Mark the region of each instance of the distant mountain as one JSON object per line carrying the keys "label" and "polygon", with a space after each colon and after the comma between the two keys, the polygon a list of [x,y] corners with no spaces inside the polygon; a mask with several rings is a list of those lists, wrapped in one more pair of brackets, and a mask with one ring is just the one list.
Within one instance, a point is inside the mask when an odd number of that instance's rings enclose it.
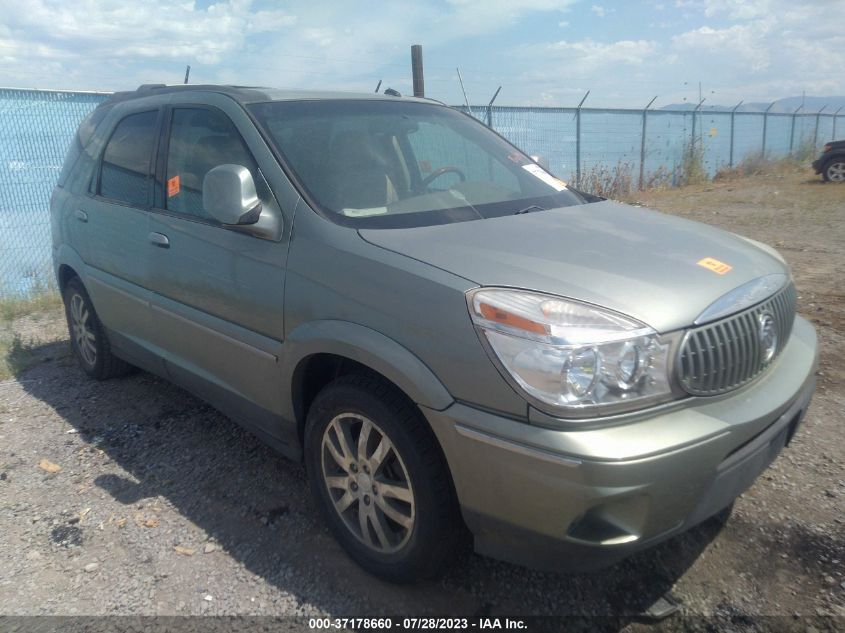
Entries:
{"label": "distant mountain", "polygon": [[[799,112],[806,113],[815,113],[825,106],[824,113],[832,113],[843,107],[841,114],[845,117],[845,96],[818,97],[810,96],[805,97],[795,96],[777,99],[769,112],[776,113],[792,113],[801,105],[803,100],[804,106]],[[742,103],[737,111],[748,112],[764,112],[771,102],[762,102]],[[693,110],[697,104],[686,103],[672,104],[661,107],[662,110]],[[735,106],[731,105],[711,105],[706,102],[702,105],[702,111],[729,111]]]}

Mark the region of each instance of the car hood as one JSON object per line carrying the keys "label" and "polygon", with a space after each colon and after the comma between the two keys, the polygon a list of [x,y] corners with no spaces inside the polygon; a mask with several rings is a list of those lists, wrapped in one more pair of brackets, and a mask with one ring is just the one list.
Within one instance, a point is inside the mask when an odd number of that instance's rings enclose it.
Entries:
{"label": "car hood", "polygon": [[[786,265],[773,250],[768,251],[735,234],[644,208],[603,201],[525,214],[425,227],[397,229],[362,229],[359,234],[370,243],[446,270],[481,286],[508,286],[534,290],[600,305],[630,316],[663,333],[687,327],[713,302],[740,285],[768,274],[789,272]],[[697,263],[708,257],[731,268],[720,267],[718,272]]]}

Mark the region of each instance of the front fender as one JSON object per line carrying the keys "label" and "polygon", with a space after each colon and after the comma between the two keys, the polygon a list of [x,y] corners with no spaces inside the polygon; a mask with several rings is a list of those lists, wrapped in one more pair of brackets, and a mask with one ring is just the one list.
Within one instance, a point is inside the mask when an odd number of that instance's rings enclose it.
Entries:
{"label": "front fender", "polygon": [[[315,354],[334,354],[360,363],[379,373],[396,385],[417,404],[440,411],[445,409],[453,403],[454,399],[432,371],[412,352],[395,341],[372,329],[355,323],[337,320],[320,320],[301,324],[290,332],[285,342],[285,352],[283,356],[283,375],[292,379],[297,368],[303,360]],[[292,420],[296,418],[293,406],[294,398],[286,398],[289,409],[285,417]]]}

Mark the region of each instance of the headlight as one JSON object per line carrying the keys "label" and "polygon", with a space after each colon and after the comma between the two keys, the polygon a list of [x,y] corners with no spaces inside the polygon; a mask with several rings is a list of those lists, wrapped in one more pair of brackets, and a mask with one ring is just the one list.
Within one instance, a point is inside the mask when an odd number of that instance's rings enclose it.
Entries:
{"label": "headlight", "polygon": [[669,345],[651,328],[626,316],[591,305],[522,290],[481,288],[470,291],[467,296],[471,316],[494,360],[533,404],[552,415],[564,417],[589,417],[641,407],[672,398],[669,376]]}

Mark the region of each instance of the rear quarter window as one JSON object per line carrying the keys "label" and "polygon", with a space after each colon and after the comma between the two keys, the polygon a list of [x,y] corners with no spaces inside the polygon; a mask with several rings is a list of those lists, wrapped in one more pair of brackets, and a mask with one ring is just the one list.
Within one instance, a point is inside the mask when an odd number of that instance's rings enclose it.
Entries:
{"label": "rear quarter window", "polygon": [[57,185],[64,188],[70,176],[76,169],[79,163],[80,158],[85,149],[91,141],[97,128],[109,111],[109,107],[100,106],[88,115],[80,124],[72,139],[69,147],[59,175]]}

